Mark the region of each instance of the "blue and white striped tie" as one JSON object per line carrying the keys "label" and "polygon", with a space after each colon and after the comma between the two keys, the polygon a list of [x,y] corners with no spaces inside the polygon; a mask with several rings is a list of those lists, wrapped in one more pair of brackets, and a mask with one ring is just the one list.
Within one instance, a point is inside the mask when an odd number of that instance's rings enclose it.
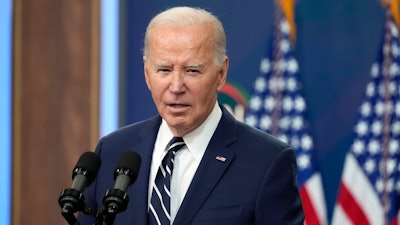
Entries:
{"label": "blue and white striped tie", "polygon": [[174,157],[177,151],[182,148],[185,144],[181,137],[173,137],[168,145],[168,151],[161,164],[158,171],[155,179],[155,183],[153,189],[150,203],[149,218],[149,225],[170,225],[171,221],[170,212],[170,186],[172,171],[173,171]]}

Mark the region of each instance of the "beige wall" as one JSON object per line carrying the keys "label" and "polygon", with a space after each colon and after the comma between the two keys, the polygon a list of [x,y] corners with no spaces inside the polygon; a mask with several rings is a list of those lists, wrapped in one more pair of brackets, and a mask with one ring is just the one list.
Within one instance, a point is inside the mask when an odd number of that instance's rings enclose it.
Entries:
{"label": "beige wall", "polygon": [[99,73],[99,0],[14,0],[14,11],[13,88],[13,175],[12,198],[12,225],[44,225],[67,224],[60,212],[60,208],[57,201],[60,193],[64,188],[70,187],[72,182],[71,177],[72,170],[79,156],[85,151],[93,151],[98,137],[98,111],[99,99],[98,95]]}

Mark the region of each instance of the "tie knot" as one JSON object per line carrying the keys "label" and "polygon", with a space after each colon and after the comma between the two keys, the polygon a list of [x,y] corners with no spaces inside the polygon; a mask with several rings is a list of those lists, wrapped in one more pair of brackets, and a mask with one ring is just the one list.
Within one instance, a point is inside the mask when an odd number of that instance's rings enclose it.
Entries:
{"label": "tie knot", "polygon": [[173,137],[168,144],[168,150],[171,151],[171,150],[175,152],[177,151],[185,145],[185,143],[182,137]]}

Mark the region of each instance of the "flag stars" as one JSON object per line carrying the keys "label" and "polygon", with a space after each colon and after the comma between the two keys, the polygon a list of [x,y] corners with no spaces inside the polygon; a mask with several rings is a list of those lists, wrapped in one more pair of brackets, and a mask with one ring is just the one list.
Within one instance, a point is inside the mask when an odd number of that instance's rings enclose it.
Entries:
{"label": "flag stars", "polygon": [[281,41],[280,44],[280,49],[283,53],[287,53],[290,49],[290,42],[287,40],[285,39]]}
{"label": "flag stars", "polygon": [[360,108],[360,112],[362,115],[362,116],[366,117],[370,115],[371,111],[371,106],[368,102],[364,102]]}
{"label": "flag stars", "polygon": [[280,31],[284,34],[289,34],[290,30],[290,26],[288,22],[286,20],[282,20],[280,24]]}
{"label": "flag stars", "polygon": [[275,105],[275,101],[273,97],[272,96],[268,96],[270,97],[265,98],[264,103],[264,109],[268,111],[272,111],[274,109]]}
{"label": "flag stars", "polygon": [[261,97],[257,96],[256,96],[250,99],[250,107],[251,109],[256,111],[260,110],[261,107],[263,103],[262,104],[262,100]]}
{"label": "flag stars", "polygon": [[375,160],[369,159],[365,162],[364,167],[365,171],[369,174],[371,174],[375,171],[376,167],[376,163],[373,161]]}
{"label": "flag stars", "polygon": [[269,59],[268,58],[264,58],[261,60],[260,67],[260,72],[266,74],[270,72],[271,64]]}
{"label": "flag stars", "polygon": [[268,116],[262,116],[262,118],[260,120],[260,128],[264,130],[269,130],[271,126],[272,122],[271,118]]}
{"label": "flag stars", "polygon": [[310,166],[310,156],[307,154],[302,154],[297,157],[297,161],[299,168],[304,170],[305,169]]}
{"label": "flag stars", "polygon": [[363,141],[356,139],[352,146],[352,148],[353,152],[357,155],[363,154],[364,152],[365,146],[364,142],[361,142]]}
{"label": "flag stars", "polygon": [[299,130],[303,128],[303,118],[299,116],[295,116],[297,117],[293,118],[293,121],[292,126],[294,130]]}
{"label": "flag stars", "polygon": [[371,81],[367,86],[366,90],[366,94],[368,97],[372,97],[374,95],[375,91],[375,87],[373,83]]}
{"label": "flag stars", "polygon": [[355,128],[355,132],[359,135],[362,136],[366,135],[366,134],[368,130],[368,126],[366,122],[364,121],[359,121],[356,126]]}
{"label": "flag stars", "polygon": [[399,142],[397,140],[393,139],[392,138],[389,142],[389,151],[391,155],[393,155],[398,154],[400,149],[399,148]]}
{"label": "flag stars", "polygon": [[372,140],[368,143],[368,151],[369,151],[371,155],[375,155],[379,153],[380,151],[380,145],[378,141],[374,139]]}
{"label": "flag stars", "polygon": [[400,117],[400,101],[396,103],[394,107],[394,113],[398,116],[396,117]]}
{"label": "flag stars", "polygon": [[378,120],[374,121],[374,122],[371,127],[372,133],[376,136],[380,135],[382,131],[382,123]]}
{"label": "flag stars", "polygon": [[371,68],[371,73],[372,77],[377,77],[379,74],[379,69],[380,69],[378,64],[376,63],[374,63]]}
{"label": "flag stars", "polygon": [[286,63],[288,64],[287,67],[288,72],[293,73],[297,73],[299,68],[297,61],[293,58],[292,58]]}
{"label": "flag stars", "polygon": [[306,105],[304,99],[300,96],[298,96],[295,100],[295,108],[299,111],[304,111],[306,107]]}
{"label": "flag stars", "polygon": [[267,86],[267,83],[265,79],[266,78],[260,77],[256,80],[255,85],[255,91],[259,92],[260,93],[265,91]]}
{"label": "flag stars", "polygon": [[391,127],[391,131],[393,134],[394,135],[400,135],[400,121],[395,121],[397,122],[392,123]]}
{"label": "flag stars", "polygon": [[296,80],[292,77],[288,78],[287,81],[286,86],[287,84],[287,90],[291,92],[292,92],[296,91],[297,85],[297,84]]}
{"label": "flag stars", "polygon": [[246,125],[247,124],[251,126],[256,127],[257,125],[257,120],[256,116],[252,115],[248,116],[245,118]]}
{"label": "flag stars", "polygon": [[313,142],[310,136],[308,135],[304,135],[301,140],[301,145],[304,150],[311,150],[313,146]]}
{"label": "flag stars", "polygon": [[283,110],[287,112],[290,112],[292,110],[294,103],[293,105],[293,101],[291,97],[287,96],[285,98],[284,96],[283,103]]}

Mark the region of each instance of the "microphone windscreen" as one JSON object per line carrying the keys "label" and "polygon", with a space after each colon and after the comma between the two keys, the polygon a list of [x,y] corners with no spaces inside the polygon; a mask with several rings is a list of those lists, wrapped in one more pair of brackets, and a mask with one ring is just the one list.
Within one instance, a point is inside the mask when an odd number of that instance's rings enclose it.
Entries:
{"label": "microphone windscreen", "polygon": [[117,164],[116,169],[114,175],[114,179],[119,175],[119,171],[123,170],[128,171],[130,172],[124,175],[128,175],[131,180],[130,184],[131,183],[132,183],[136,180],[139,170],[141,162],[141,158],[138,153],[137,153],[133,151],[129,151],[122,153]]}
{"label": "microphone windscreen", "polygon": [[76,171],[80,169],[86,171],[86,174],[84,174],[91,183],[96,177],[98,172],[101,165],[101,160],[99,156],[96,153],[88,151],[88,152],[83,153],[79,159],[73,171],[72,179],[76,175]]}

